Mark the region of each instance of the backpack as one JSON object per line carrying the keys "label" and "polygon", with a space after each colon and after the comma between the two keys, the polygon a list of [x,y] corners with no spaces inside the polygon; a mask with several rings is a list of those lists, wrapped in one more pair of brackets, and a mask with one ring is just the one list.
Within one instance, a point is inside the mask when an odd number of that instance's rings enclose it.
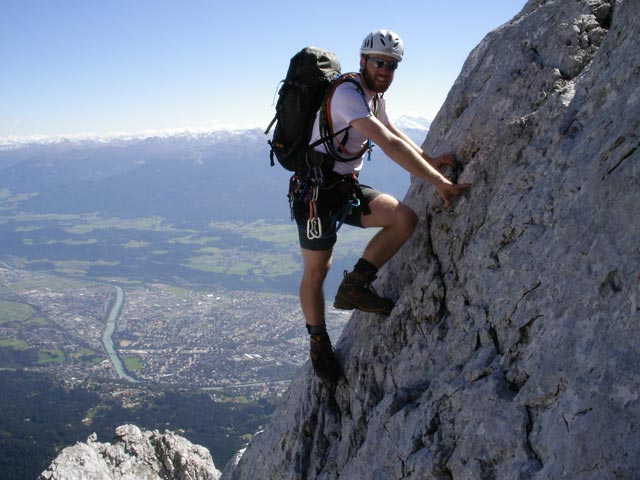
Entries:
{"label": "backpack", "polygon": [[[341,75],[339,61],[334,53],[314,47],[305,47],[291,58],[286,76],[278,93],[275,116],[265,131],[267,135],[275,123],[273,137],[268,142],[271,147],[270,158],[271,167],[275,165],[274,156],[285,169],[298,173],[305,164],[308,152],[325,141],[330,152],[336,152],[329,140],[342,132],[346,132],[340,144],[345,144],[349,126],[337,132],[332,132],[330,126],[321,126],[322,138],[309,146],[309,143],[316,114],[323,107],[326,113],[321,118],[330,118],[328,111],[328,96],[341,81],[350,81],[356,84],[364,99],[364,93],[351,74]],[[335,158],[339,160],[350,160],[363,154],[366,149],[350,158]]]}

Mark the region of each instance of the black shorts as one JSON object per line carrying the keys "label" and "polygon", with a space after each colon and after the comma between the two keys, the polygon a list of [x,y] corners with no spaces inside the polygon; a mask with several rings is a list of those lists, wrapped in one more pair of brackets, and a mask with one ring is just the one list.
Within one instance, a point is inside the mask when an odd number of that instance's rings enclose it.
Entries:
{"label": "black shorts", "polygon": [[305,249],[316,251],[322,251],[331,249],[337,241],[337,230],[342,223],[362,228],[362,215],[368,213],[368,209],[362,202],[369,203],[382,193],[366,185],[357,184],[355,188],[359,189],[361,193],[355,198],[352,192],[343,192],[338,189],[321,189],[316,204],[316,210],[322,230],[321,235],[317,238],[310,239],[308,233],[308,221],[310,214],[309,203],[294,203],[293,208],[293,214],[297,224],[300,246]]}

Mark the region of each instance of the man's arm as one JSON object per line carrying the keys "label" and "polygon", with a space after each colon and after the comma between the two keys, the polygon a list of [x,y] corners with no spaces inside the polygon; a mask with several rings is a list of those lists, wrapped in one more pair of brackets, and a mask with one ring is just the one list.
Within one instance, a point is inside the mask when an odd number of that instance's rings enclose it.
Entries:
{"label": "man's arm", "polygon": [[386,155],[410,173],[433,184],[443,200],[446,207],[450,206],[450,198],[461,194],[472,185],[469,184],[453,184],[436,169],[427,158],[434,160],[424,154],[421,149],[405,135],[401,133],[394,127],[388,128],[375,117],[371,116],[354,120],[351,124],[356,130],[380,147]]}
{"label": "man's arm", "polygon": [[441,165],[447,165],[455,167],[456,162],[453,155],[447,154],[436,157],[431,157],[409,137],[405,133],[398,129],[393,125],[389,123],[387,127],[391,132],[405,141],[425,159],[430,165],[436,169],[440,169]]}

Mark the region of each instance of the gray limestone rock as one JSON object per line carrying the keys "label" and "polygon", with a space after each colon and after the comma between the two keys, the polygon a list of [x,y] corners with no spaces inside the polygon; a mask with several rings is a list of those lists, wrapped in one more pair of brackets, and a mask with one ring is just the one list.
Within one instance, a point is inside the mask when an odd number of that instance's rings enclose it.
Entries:
{"label": "gray limestone rock", "polygon": [[405,199],[422,219],[413,237],[382,271],[376,288],[398,301],[390,317],[355,313],[336,345],[347,378],[331,389],[318,383],[309,364],[299,372],[270,425],[252,440],[244,454],[225,469],[222,479],[475,479],[640,478],[640,28],[640,0],[531,0],[514,19],[488,35],[471,53],[431,128],[424,147],[431,154],[453,152],[461,162],[460,171],[446,172],[458,181],[473,183],[473,189],[446,210],[431,186],[415,178]]}
{"label": "gray limestone rock", "polygon": [[96,434],[91,435],[85,443],[80,443],[64,449],[37,480],[219,480],[220,472],[216,469],[210,454],[206,448],[191,443],[187,440],[171,432],[161,434],[157,431],[143,431],[132,425],[123,425],[116,429],[113,444],[97,442]]}

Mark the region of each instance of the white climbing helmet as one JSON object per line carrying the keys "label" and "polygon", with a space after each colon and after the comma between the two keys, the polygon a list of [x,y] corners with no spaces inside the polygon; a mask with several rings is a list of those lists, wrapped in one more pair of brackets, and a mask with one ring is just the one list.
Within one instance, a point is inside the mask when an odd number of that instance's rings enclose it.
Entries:
{"label": "white climbing helmet", "polygon": [[402,61],[404,50],[403,43],[400,37],[393,31],[385,29],[381,29],[369,33],[363,42],[361,47],[360,52],[363,55],[377,54],[390,56],[398,61]]}

